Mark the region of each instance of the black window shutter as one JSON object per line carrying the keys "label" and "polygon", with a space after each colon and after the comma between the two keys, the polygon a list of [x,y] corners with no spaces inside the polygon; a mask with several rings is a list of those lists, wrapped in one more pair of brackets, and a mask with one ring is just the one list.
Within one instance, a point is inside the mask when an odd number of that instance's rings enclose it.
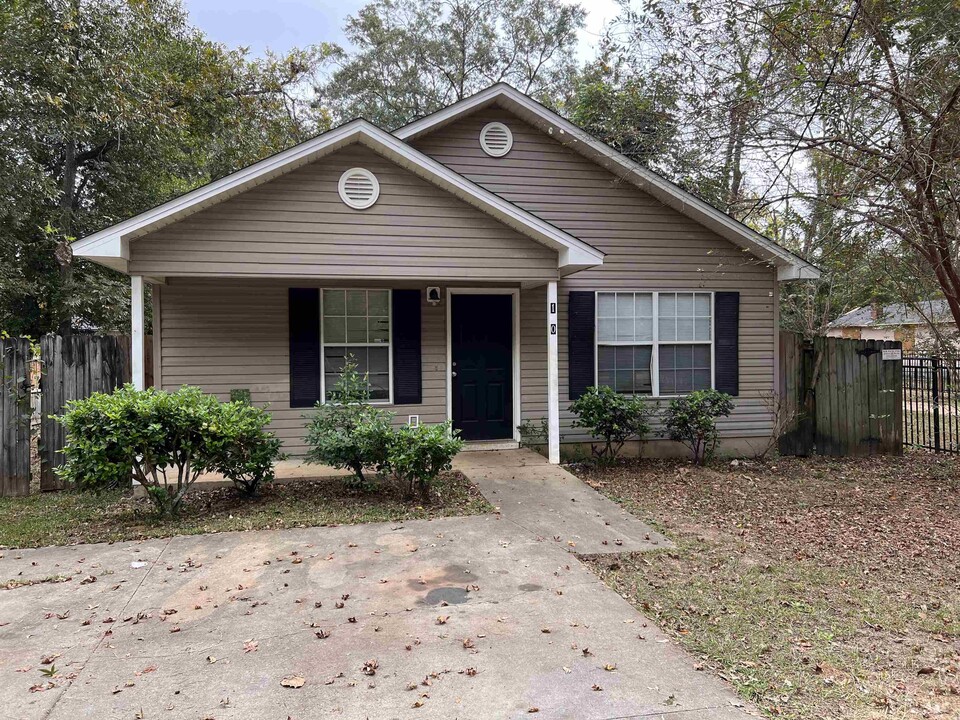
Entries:
{"label": "black window shutter", "polygon": [[578,399],[589,387],[595,385],[595,292],[571,291],[569,295],[568,310],[568,361],[569,397],[571,401]]}
{"label": "black window shutter", "polygon": [[311,407],[321,400],[321,354],[320,331],[320,303],[319,288],[289,288],[289,302],[290,379],[290,407],[295,408]]}
{"label": "black window shutter", "polygon": [[717,390],[736,397],[739,392],[739,314],[740,294],[736,292],[717,292],[714,296],[715,330],[715,385]]}
{"label": "black window shutter", "polygon": [[420,290],[392,290],[392,304],[393,382],[394,404],[422,404],[421,321],[421,301]]}

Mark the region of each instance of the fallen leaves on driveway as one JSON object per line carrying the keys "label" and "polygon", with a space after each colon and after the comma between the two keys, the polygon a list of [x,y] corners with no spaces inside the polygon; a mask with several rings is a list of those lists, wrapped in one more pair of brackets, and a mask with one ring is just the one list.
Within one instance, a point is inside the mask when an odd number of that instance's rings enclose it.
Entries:
{"label": "fallen leaves on driveway", "polygon": [[292,675],[283,678],[280,682],[281,686],[288,688],[298,689],[303,687],[305,683],[305,677],[298,675]]}

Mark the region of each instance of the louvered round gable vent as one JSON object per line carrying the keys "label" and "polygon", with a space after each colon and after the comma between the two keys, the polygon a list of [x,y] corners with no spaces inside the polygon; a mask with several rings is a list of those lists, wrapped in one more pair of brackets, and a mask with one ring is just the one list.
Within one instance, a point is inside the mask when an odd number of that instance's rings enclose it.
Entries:
{"label": "louvered round gable vent", "polygon": [[480,141],[482,149],[489,155],[493,157],[501,157],[507,154],[511,150],[513,141],[512,133],[508,127],[502,123],[498,122],[491,122],[484,126],[480,134]]}
{"label": "louvered round gable vent", "polygon": [[377,200],[379,196],[379,184],[375,176],[367,170],[362,168],[354,168],[344,172],[339,181],[339,194],[344,203],[355,209],[365,209],[371,207]]}

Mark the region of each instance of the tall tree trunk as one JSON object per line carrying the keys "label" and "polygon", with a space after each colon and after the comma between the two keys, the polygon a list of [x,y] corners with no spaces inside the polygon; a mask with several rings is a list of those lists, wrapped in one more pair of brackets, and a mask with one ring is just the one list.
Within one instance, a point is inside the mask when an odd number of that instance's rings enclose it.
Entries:
{"label": "tall tree trunk", "polygon": [[70,245],[73,229],[73,217],[76,200],[77,160],[77,144],[75,139],[71,138],[65,142],[62,181],[59,208],[59,226],[57,230],[57,243],[54,253],[59,267],[60,281],[58,309],[58,332],[61,336],[68,337],[72,334],[72,312],[70,299],[72,295],[73,267],[73,257]]}

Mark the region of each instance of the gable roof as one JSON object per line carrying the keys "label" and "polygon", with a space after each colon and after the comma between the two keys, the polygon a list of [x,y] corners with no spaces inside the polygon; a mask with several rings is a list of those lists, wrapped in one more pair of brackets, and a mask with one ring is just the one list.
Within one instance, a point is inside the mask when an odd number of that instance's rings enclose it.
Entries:
{"label": "gable roof", "polygon": [[857,308],[842,315],[828,325],[829,328],[853,327],[868,327],[926,325],[930,321],[935,323],[952,322],[952,314],[944,299],[920,301],[916,306],[899,303],[891,304],[876,308],[870,305]]}
{"label": "gable roof", "polygon": [[359,143],[492,216],[509,227],[558,252],[558,268],[565,274],[602,263],[603,255],[599,250],[474,183],[390,134],[361,118],[341,126],[107,228],[71,243],[74,254],[126,272],[130,255],[128,242],[321,158],[354,143]]}
{"label": "gable roof", "polygon": [[492,106],[502,107],[555,139],[656,198],[660,202],[712,230],[722,237],[777,266],[779,280],[816,279],[821,275],[819,269],[766,237],[617,151],[506,83],[499,83],[432,114],[398,129],[393,133],[400,139],[410,142],[475,111]]}

